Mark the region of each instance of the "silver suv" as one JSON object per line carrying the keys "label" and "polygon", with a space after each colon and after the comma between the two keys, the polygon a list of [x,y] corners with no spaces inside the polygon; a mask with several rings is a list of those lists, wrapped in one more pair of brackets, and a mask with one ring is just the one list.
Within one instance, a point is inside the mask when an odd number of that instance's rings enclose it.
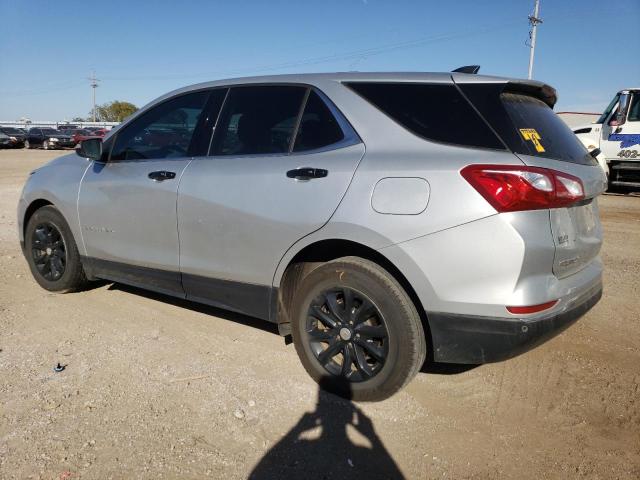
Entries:
{"label": "silver suv", "polygon": [[84,141],[76,154],[63,156],[30,174],[18,208],[20,240],[35,280],[47,290],[63,292],[82,289],[89,280],[106,279],[228,309],[276,323],[282,336],[292,336],[299,357],[310,375],[330,390],[360,400],[381,400],[398,391],[416,375],[428,355],[432,361],[476,364],[501,360],[518,354],[556,334],[590,309],[600,299],[602,266],[598,256],[602,240],[596,197],[605,190],[605,178],[597,163],[553,111],[556,91],[543,83],[460,73],[344,73],[257,77],[200,84],[174,91],[152,102],[104,138]]}

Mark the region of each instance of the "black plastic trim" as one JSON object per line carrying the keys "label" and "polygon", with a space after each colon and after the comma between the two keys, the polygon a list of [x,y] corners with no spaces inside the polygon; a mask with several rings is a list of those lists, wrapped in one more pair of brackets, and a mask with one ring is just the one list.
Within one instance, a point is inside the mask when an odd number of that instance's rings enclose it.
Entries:
{"label": "black plastic trim", "polygon": [[225,280],[182,273],[182,283],[188,300],[206,304],[269,321],[270,314],[271,286]]}
{"label": "black plastic trim", "polygon": [[133,265],[90,257],[83,257],[82,260],[83,267],[90,278],[98,278],[112,281],[147,289],[162,293],[185,298],[185,293],[181,284],[179,272],[164,270]]}
{"label": "black plastic trim", "polygon": [[82,257],[83,268],[90,279],[102,279],[125,284],[209,305],[247,315],[275,323],[278,317],[271,310],[272,299],[277,299],[277,289],[270,286],[212,278],[207,277],[133,265],[89,257]]}
{"label": "black plastic trim", "polygon": [[598,302],[602,295],[602,287],[600,283],[596,288],[574,306],[561,313],[537,319],[520,318],[511,319],[427,312],[434,350],[434,361],[439,362],[467,364],[480,364],[500,361],[516,356],[537,346],[563,331],[580,318]]}

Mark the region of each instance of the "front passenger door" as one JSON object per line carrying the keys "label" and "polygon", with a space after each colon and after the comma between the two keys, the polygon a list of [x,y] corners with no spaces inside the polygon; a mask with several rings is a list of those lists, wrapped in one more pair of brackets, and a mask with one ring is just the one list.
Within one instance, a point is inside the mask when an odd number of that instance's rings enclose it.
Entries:
{"label": "front passenger door", "polygon": [[94,162],[88,169],[81,183],[78,208],[83,239],[88,259],[86,263],[95,276],[147,288],[164,293],[183,296],[179,270],[177,219],[176,208],[178,186],[182,173],[194,156],[205,153],[209,142],[206,129],[207,119],[202,113],[210,94],[207,90],[178,96],[151,108],[118,131],[115,136],[109,158],[104,162]]}

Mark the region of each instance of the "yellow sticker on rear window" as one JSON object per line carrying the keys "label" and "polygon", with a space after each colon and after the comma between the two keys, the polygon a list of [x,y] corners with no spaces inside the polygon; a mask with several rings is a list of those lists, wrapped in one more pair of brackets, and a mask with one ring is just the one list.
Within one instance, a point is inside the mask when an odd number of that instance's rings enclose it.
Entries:
{"label": "yellow sticker on rear window", "polygon": [[537,152],[545,152],[545,150],[541,143],[540,144],[541,137],[535,129],[531,128],[524,128],[519,130],[524,139],[533,143]]}

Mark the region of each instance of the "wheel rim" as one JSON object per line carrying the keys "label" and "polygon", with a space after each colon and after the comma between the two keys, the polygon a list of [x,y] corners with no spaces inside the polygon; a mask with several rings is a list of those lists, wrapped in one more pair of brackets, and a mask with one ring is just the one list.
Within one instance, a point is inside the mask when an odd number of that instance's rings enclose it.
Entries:
{"label": "wheel rim", "polygon": [[52,223],[44,223],[36,226],[33,236],[32,243],[32,255],[36,268],[41,276],[49,281],[54,281],[58,280],[63,276],[66,266],[66,251],[63,238],[58,229]]}
{"label": "wheel rim", "polygon": [[312,301],[307,313],[306,328],[307,342],[316,359],[326,371],[335,376],[341,376],[352,383],[366,381],[377,375],[382,369],[388,355],[388,334],[384,318],[372,300],[362,293],[347,287],[339,287],[324,291]]}
{"label": "wheel rim", "polygon": [[48,150],[49,145],[48,141],[45,141],[43,144],[43,148],[46,150]]}
{"label": "wheel rim", "polygon": [[29,141],[25,141],[25,146],[28,150],[30,147]]}

